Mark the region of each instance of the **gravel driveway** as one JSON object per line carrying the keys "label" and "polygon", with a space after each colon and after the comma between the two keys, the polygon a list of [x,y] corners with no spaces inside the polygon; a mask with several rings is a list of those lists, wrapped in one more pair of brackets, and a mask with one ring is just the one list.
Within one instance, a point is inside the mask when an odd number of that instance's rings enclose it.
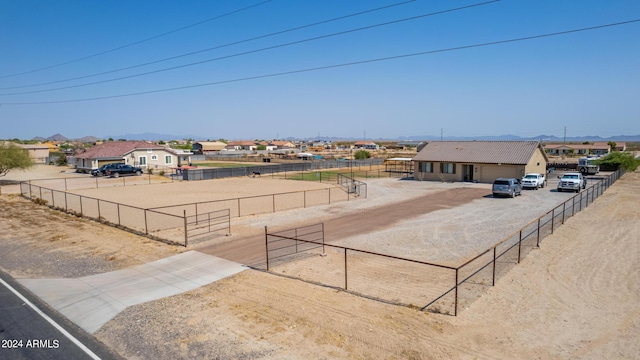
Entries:
{"label": "gravel driveway", "polygon": [[[218,241],[197,245],[198,250],[237,261],[259,261],[263,254],[264,228],[286,229],[316,223],[325,222],[326,241],[345,246],[380,253],[429,262],[457,265],[492,246],[533,220],[575,195],[556,191],[558,172],[549,177],[546,188],[536,190],[523,190],[522,195],[515,198],[494,198],[491,193],[491,184],[425,182],[392,178],[367,179],[368,198],[335,204],[238,219],[232,223],[234,235]],[[439,204],[438,209],[427,210],[431,198],[440,193],[468,191],[473,201],[456,202],[452,197],[450,203]],[[402,212],[402,218],[398,219],[398,212]],[[342,227],[342,231],[331,226]],[[398,221],[388,221],[391,217]]]}

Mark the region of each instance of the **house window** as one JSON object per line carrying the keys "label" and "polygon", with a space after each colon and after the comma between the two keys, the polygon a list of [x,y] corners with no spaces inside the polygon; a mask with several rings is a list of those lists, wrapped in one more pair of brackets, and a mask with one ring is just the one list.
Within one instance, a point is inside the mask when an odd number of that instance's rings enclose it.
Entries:
{"label": "house window", "polygon": [[455,174],[456,164],[454,163],[441,163],[440,165],[441,169],[441,173],[448,174]]}
{"label": "house window", "polygon": [[152,155],[151,158],[152,161],[157,161],[158,158],[157,155]]}
{"label": "house window", "polygon": [[427,173],[433,173],[433,163],[431,162],[420,162],[420,172]]}
{"label": "house window", "polygon": [[147,164],[147,160],[146,156],[140,156],[139,159],[139,165],[143,166]]}
{"label": "house window", "polygon": [[166,155],[165,158],[165,164],[170,165],[168,164],[172,164],[172,156],[168,155]]}

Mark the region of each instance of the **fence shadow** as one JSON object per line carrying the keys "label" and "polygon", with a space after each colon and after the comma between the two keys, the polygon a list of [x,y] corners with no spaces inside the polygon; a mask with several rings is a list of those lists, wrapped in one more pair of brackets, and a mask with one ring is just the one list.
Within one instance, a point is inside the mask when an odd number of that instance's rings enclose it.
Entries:
{"label": "fence shadow", "polygon": [[344,290],[359,296],[436,313],[456,315],[463,309],[468,307],[529,254],[539,248],[543,240],[550,235],[569,218],[588,206],[624,174],[619,170],[608,176],[603,176],[590,186],[475,256],[469,260],[455,267],[403,258],[325,243],[323,224],[312,225],[316,239],[298,235],[310,229],[296,228],[270,233],[265,226],[266,271],[316,284]]}

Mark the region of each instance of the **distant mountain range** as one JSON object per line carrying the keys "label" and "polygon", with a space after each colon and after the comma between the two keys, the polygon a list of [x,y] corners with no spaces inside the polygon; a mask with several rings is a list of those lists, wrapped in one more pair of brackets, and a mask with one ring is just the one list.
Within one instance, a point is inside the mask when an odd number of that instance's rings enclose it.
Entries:
{"label": "distant mountain range", "polygon": [[[435,141],[439,140],[456,141],[513,141],[536,140],[547,143],[576,142],[606,142],[611,141],[634,142],[640,142],[640,135],[622,135],[606,137],[594,136],[590,136],[570,137],[564,138],[551,135],[541,135],[533,137],[522,137],[514,135],[485,136],[471,137],[447,136],[442,137],[433,135],[422,135],[420,136],[405,136],[394,138],[364,139],[372,141]],[[109,136],[100,138],[93,136],[87,136],[76,139],[70,139],[60,134],[56,134],[46,138],[37,137],[32,140],[40,141],[69,141],[94,142],[110,138],[115,140],[124,139],[128,140],[163,141],[187,139],[200,140],[208,140],[198,136],[171,135],[169,134],[147,133],[140,134],[127,134],[115,136]],[[353,137],[348,138],[342,137],[299,138],[289,137],[279,140],[314,140],[319,141],[323,140],[338,141],[359,141],[363,139]]]}

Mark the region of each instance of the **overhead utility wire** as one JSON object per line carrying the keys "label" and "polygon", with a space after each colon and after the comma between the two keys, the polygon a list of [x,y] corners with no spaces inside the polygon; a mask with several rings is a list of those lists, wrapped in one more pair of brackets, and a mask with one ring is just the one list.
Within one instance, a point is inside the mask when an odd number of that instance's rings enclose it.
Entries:
{"label": "overhead utility wire", "polygon": [[202,64],[251,54],[298,44],[336,36],[370,29],[418,19],[466,9],[498,2],[499,0],[493,0],[491,1],[430,13],[368,26],[315,37],[262,48],[200,61],[175,66],[146,72],[109,79],[98,81],[55,88],[0,94],[0,96],[20,95],[47,92],[67,89],[94,85],[127,79],[189,67]]}
{"label": "overhead utility wire", "polygon": [[403,5],[417,1],[415,0],[409,0],[402,2],[364,11],[342,16],[309,24],[292,28],[263,35],[233,42],[217,46],[169,57],[140,64],[97,73],[93,74],[60,80],[46,82],[28,85],[8,87],[0,88],[0,90],[5,90],[39,86],[71,81],[98,76],[145,66],[193,55],[218,49],[269,37],[303,29],[340,20],[394,7],[396,6]]}
{"label": "overhead utility wire", "polygon": [[124,45],[90,55],[52,65],[28,71],[7,75],[0,76],[0,79],[8,78],[33,73],[58,67],[85,60],[134,46],[142,43],[162,37],[184,30],[209,22],[241,12],[264,4],[274,0],[266,0],[259,3],[242,8],[220,15],[210,18],[185,26],[172,30],[147,38]]}
{"label": "overhead utility wire", "polygon": [[558,32],[517,38],[456,47],[406,54],[380,58],[359,61],[290,71],[247,77],[228,80],[176,87],[131,93],[89,98],[65,100],[34,102],[25,102],[3,103],[0,105],[25,105],[48,104],[91,101],[116,98],[126,97],[179,90],[232,83],[281,76],[351,66],[392,60],[432,54],[446,52],[503,44],[569,34],[623,25],[640,22],[640,19],[626,21]]}

